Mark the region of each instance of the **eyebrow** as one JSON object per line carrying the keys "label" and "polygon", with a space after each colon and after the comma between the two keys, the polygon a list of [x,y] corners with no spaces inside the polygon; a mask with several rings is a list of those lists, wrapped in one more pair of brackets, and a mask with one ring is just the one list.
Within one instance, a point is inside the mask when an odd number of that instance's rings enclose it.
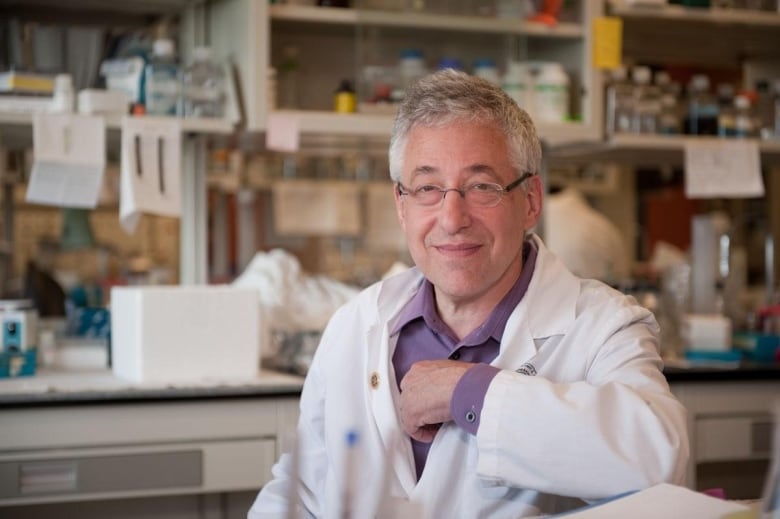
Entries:
{"label": "eyebrow", "polygon": [[[486,164],[478,163],[467,166],[464,170],[472,174],[485,173],[497,178],[498,176],[494,168]],[[431,166],[426,165],[422,166],[419,166],[412,170],[412,179],[419,175],[428,175],[436,173],[440,171],[439,168]]]}

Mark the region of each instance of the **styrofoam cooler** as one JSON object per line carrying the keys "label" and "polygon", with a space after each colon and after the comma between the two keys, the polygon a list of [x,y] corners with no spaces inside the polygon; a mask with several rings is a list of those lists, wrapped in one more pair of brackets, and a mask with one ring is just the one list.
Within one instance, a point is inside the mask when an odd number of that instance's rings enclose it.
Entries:
{"label": "styrofoam cooler", "polygon": [[204,285],[200,286],[146,286],[114,287],[111,292],[111,340],[113,373],[118,377],[134,382],[170,383],[215,380],[247,379],[257,376],[259,365],[259,300],[256,290],[229,287],[225,285]]}

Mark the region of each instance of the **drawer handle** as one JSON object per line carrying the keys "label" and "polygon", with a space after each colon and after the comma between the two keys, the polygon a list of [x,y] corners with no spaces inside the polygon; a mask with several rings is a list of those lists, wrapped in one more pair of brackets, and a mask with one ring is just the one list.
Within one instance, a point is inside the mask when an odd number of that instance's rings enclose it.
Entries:
{"label": "drawer handle", "polygon": [[30,494],[55,493],[73,491],[77,490],[78,478],[78,469],[76,461],[64,461],[66,462],[25,463],[20,466],[20,491],[21,495]]}

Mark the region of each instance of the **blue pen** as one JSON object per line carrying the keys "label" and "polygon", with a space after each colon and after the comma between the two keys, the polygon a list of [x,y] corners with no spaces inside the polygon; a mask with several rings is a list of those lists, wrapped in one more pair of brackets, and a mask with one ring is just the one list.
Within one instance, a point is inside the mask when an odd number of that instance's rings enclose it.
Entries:
{"label": "blue pen", "polygon": [[353,511],[353,503],[355,494],[354,490],[355,480],[355,465],[356,449],[359,438],[358,433],[353,430],[349,430],[345,436],[346,446],[344,460],[344,470],[341,519],[350,519],[354,516]]}

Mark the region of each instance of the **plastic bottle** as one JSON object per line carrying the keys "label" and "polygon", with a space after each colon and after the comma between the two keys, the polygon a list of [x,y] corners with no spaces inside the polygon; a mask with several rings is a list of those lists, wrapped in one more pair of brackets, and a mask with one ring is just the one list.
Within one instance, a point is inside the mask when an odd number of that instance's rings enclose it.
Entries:
{"label": "plastic bottle", "polygon": [[145,112],[150,115],[177,115],[179,111],[180,94],[179,69],[175,56],[173,41],[166,38],[155,40],[153,47],[153,53],[145,69]]}
{"label": "plastic bottle", "polygon": [[625,67],[618,67],[610,71],[610,78],[606,90],[606,133],[610,136],[620,132],[630,132],[634,108],[633,86],[628,80],[627,75],[627,71]]}
{"label": "plastic bottle", "polygon": [[75,99],[71,74],[58,74],[55,76],[53,98],[49,110],[55,113],[73,113],[75,105]]}
{"label": "plastic bottle", "polygon": [[225,71],[211,60],[211,53],[209,47],[196,47],[193,51],[193,61],[183,72],[182,79],[183,115],[187,117],[223,117],[225,110]]}
{"label": "plastic bottle", "polygon": [[427,73],[427,68],[423,53],[420,49],[414,48],[401,50],[399,64],[400,88],[405,91],[408,87]]}
{"label": "plastic bottle", "polygon": [[561,123],[567,121],[569,114],[569,78],[561,64],[554,62],[540,63],[534,80],[533,97],[534,111],[537,121],[548,123]]}
{"label": "plastic bottle", "polygon": [[288,46],[283,49],[283,57],[277,68],[277,84],[278,90],[277,99],[278,107],[285,109],[296,109],[300,107],[299,92],[299,53],[297,47],[292,46]]}
{"label": "plastic bottle", "polygon": [[474,61],[473,68],[473,74],[478,77],[485,79],[496,85],[501,85],[501,79],[495,62],[489,58],[479,58]]}
{"label": "plastic bottle", "polygon": [[512,62],[510,61],[501,80],[501,87],[519,106],[527,111],[533,118],[533,108],[530,102],[530,76],[528,68],[526,64],[521,62]]}
{"label": "plastic bottle", "polygon": [[718,107],[714,98],[710,92],[710,83],[709,79],[706,75],[698,74],[693,76],[688,89],[689,93],[688,108],[685,120],[685,133],[693,135],[717,135],[718,131]]}
{"label": "plastic bottle", "polygon": [[463,65],[460,59],[456,58],[448,57],[442,57],[437,64],[437,70],[452,69],[462,71],[463,69]]}
{"label": "plastic bottle", "polygon": [[338,113],[352,113],[356,111],[356,95],[352,84],[349,80],[345,79],[341,81],[341,82],[334,96],[334,111]]}

